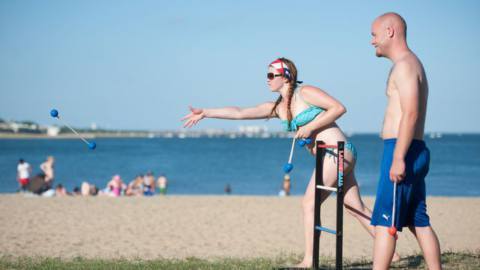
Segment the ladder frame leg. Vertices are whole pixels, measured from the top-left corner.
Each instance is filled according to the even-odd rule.
[[[320,226],[321,206],[320,208],[321,198],[321,190],[316,188],[317,185],[323,185],[323,159],[326,149],[318,146],[325,143],[322,141],[316,141],[316,159],[315,182],[315,193],[314,216],[314,225],[312,229],[313,231],[313,246],[312,265],[313,269],[318,269],[319,265],[319,249],[320,235],[320,231],[315,228],[316,226]]]
[[[338,144],[337,175],[337,198],[336,221],[336,269],[343,269],[342,261],[343,262],[343,216],[344,192],[344,143],[343,141],[339,141]]]

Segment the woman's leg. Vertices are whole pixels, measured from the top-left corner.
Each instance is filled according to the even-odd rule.
[[[314,215],[315,187],[315,170],[314,170],[306,190],[304,196],[302,203],[303,209],[304,229],[305,243],[305,252],[304,257],[301,263],[296,267],[311,267],[312,263],[313,245],[313,237]],[[335,186],[337,178],[337,174],[336,159],[329,157],[324,158],[323,177],[323,184],[326,186]],[[321,204],[327,199],[331,192],[322,189],[321,196]]]
[[[369,234],[373,237],[374,235],[374,227],[370,224],[372,212],[369,208],[365,206],[360,196],[359,188],[356,180],[354,170],[347,174],[345,178],[344,189],[345,190],[344,203],[346,209],[349,214],[356,218]]]

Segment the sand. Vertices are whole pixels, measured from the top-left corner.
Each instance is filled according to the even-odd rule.
[[[53,198],[31,197],[17,195],[0,195],[0,255],[11,256],[39,256],[69,258],[80,256],[88,258],[123,258],[142,259],[198,257],[208,259],[223,257],[245,258],[260,257],[277,257],[283,254],[302,254],[304,245],[301,203],[301,197],[217,196],[173,196],[145,198],[139,197],[112,198],[108,197],[63,197]],[[442,251],[480,251],[480,198],[460,198],[428,197],[428,209],[432,224],[440,239]],[[359,223],[345,212],[344,227],[344,257],[352,259],[371,258],[373,241]],[[403,256],[420,252],[417,242],[410,232],[406,231],[400,234],[397,250]],[[323,226],[335,227],[335,197],[330,197],[322,207]],[[322,255],[334,256],[335,236],[324,234],[321,239],[320,247]],[[365,203],[371,208],[374,202],[373,198],[365,197]]]

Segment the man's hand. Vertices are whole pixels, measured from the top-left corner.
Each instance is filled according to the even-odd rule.
[[[405,176],[405,163],[404,159],[398,159],[394,158],[390,171],[390,178],[392,182],[400,183],[404,178]]]

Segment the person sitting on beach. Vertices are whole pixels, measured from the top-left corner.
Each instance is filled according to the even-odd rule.
[[[372,212],[363,204],[354,171],[357,155],[354,145],[348,141],[345,135],[335,121],[347,111],[341,103],[321,89],[310,85],[300,86],[301,82],[297,81],[297,70],[293,62],[285,58],[278,58],[268,66],[267,83],[272,92],[276,92],[280,94],[276,101],[263,103],[255,107],[246,108],[232,107],[202,109],[190,107],[190,113],[182,118],[185,127],[192,127],[204,118],[235,119],[258,119],[281,118],[283,127],[287,131],[295,132],[296,139],[312,138],[312,141],[323,141],[327,144],[334,145],[339,141],[345,141],[345,152],[344,203],[348,212],[355,217],[370,235],[374,238],[374,229],[370,222]],[[315,169],[307,186],[303,200],[305,251],[304,257],[298,267],[312,267],[313,240],[315,179]],[[335,186],[337,181],[337,150],[332,149],[327,152],[324,162],[323,175],[324,185],[331,187]],[[321,190],[321,202],[325,201],[331,192]],[[313,144],[306,146],[312,155],[316,156],[316,149]]]
[[[126,190],[126,186],[123,182],[120,176],[121,175],[114,175],[111,180],[107,183],[107,187],[101,192],[101,194],[110,196],[117,197],[121,196],[124,190]]]
[[[162,175],[164,174],[160,175],[158,179],[157,178],[157,182],[159,190],[159,194],[162,195],[166,195],[167,193],[167,189],[168,181],[166,175]]]
[[[143,175],[139,174],[141,175],[137,175],[127,186],[125,193],[126,196],[143,196],[143,190],[144,190],[143,186],[144,182],[144,178]]]
[[[110,185],[112,192],[113,190],[113,194],[115,197],[120,196],[123,194],[124,190],[126,190],[126,186],[120,176],[121,175],[115,175],[111,181],[110,180],[109,187]]]
[[[282,188],[279,193],[279,196],[289,196],[290,194],[291,185],[290,176],[291,175],[287,174],[284,177],[283,183],[282,184]]]
[[[81,183],[81,195],[84,196],[93,196],[97,195],[98,191],[98,189],[96,186],[85,181]]]
[[[53,156],[48,156],[45,162],[43,162],[40,166],[40,168],[45,176],[45,181],[51,188],[54,178],[54,163],[55,161]]]
[[[59,196],[60,197],[69,195],[67,191],[63,185],[61,184],[57,184],[56,188],[55,189],[55,196]]]
[[[224,188],[224,193],[228,195],[230,195],[232,193],[232,189],[230,184],[228,183],[227,183]]]
[[[76,186],[75,186],[72,193],[73,196],[81,196],[82,194],[81,195],[81,191],[80,187]]]
[[[98,187],[96,185],[92,184],[90,184],[90,196],[97,196],[99,191]]]
[[[88,182],[84,181],[83,183],[82,181],[81,188],[81,195],[84,196],[89,196],[90,194],[90,184]]]
[[[154,172],[148,171],[144,178],[144,192],[143,192],[145,196],[153,196],[155,193],[155,181],[153,173]]]
[[[49,189],[49,187],[44,180],[45,176],[43,173],[39,173],[31,178],[26,188],[28,191],[38,195],[42,195],[41,194]]]
[[[21,192],[22,191],[26,191],[27,189],[27,185],[29,184],[30,180],[30,176],[32,172],[32,170],[30,164],[24,161],[24,159],[19,159],[19,161],[17,167],[17,180],[19,184]]]

